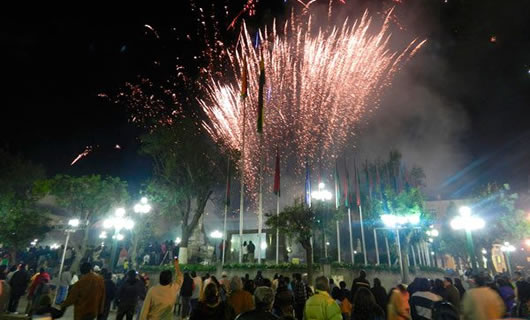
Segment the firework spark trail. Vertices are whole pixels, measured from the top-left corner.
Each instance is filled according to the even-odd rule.
[[[269,93],[265,110],[264,143],[266,163],[272,163],[270,158],[276,148],[283,150],[282,160],[296,160],[298,172],[306,158],[321,164],[327,163],[343,150],[354,135],[364,113],[377,107],[383,89],[389,85],[395,73],[425,42],[414,40],[404,49],[398,52],[390,50],[388,44],[390,38],[388,14],[378,34],[372,35],[368,31],[374,27],[366,11],[363,16],[352,24],[346,21],[342,26],[319,30],[317,34],[311,33],[311,18],[296,24],[293,16],[283,27],[283,34],[279,34],[275,23],[270,34],[267,29],[260,31],[260,35],[266,71],[266,88]],[[242,103],[239,97],[240,87],[239,80],[216,79],[210,76],[206,89],[206,98],[198,100],[209,119],[202,124],[215,141],[240,151],[242,126]],[[253,47],[253,38],[244,25],[237,50],[227,52],[234,74],[238,79],[242,71],[244,58],[248,63],[247,128],[246,142],[250,151],[245,154],[246,181],[250,187],[254,186],[258,171],[259,154],[251,150],[258,150],[259,137],[255,130],[259,71],[259,51]]]
[[[84,157],[88,156],[93,150],[93,147],[91,146],[86,146],[83,152],[82,152],[72,161],[70,165],[72,166],[77,162]]]

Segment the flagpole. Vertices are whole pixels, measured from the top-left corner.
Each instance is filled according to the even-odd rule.
[[[361,231],[362,244],[364,259],[364,264],[366,265],[368,264],[367,259],[366,247],[365,243],[364,228],[363,222],[362,207],[361,205],[358,206],[359,210],[360,219]]]
[[[376,234],[377,229],[375,228],[373,229],[374,235],[374,239],[376,255],[376,265],[379,265],[380,263],[379,252],[378,245],[377,232]]]
[[[245,146],[246,112],[246,102],[243,98],[243,119],[242,138],[241,157],[240,180],[240,213],[239,236],[239,242],[240,246],[239,255],[239,263],[242,263],[243,253],[243,223],[244,201],[244,172]]]
[[[340,205],[340,201],[339,197],[340,193],[339,192],[339,188],[338,173],[337,162],[336,165],[334,178],[335,182],[335,193],[336,211],[338,212]],[[339,221],[337,218],[336,222],[337,238],[337,250],[338,262],[341,263],[341,257],[340,236],[340,228]]]
[[[353,245],[352,225],[351,214],[351,210],[348,206],[348,218],[349,232],[350,246],[351,258],[352,266],[355,262],[355,259]]]
[[[225,261],[225,253],[226,249],[227,235],[226,231],[227,227],[227,217],[229,198],[225,199],[224,217],[223,230],[223,239],[222,260],[222,265],[224,265]],[[229,188],[230,184],[230,157],[228,157],[227,170],[227,188]],[[229,190],[227,190],[227,196],[229,196]]]
[[[387,256],[388,261],[388,265],[391,266],[391,258],[389,246],[388,240],[388,236],[389,235],[385,234],[385,241]]]
[[[262,151],[260,147],[260,158],[259,179],[259,195],[258,216],[258,264],[261,264],[261,248],[262,238],[261,240],[262,234],[261,236],[262,230],[262,213],[263,207],[262,203],[263,198],[262,187],[263,183],[262,182],[262,158],[263,156],[261,151]],[[262,145],[263,139],[261,135],[260,134],[261,147]]]
[[[337,246],[338,262],[341,263],[341,256],[340,239],[340,230],[338,218],[336,222],[337,236]]]
[[[279,230],[277,227],[276,232],[276,263],[278,266],[279,262]],[[280,207],[280,196],[278,193],[277,198],[276,209],[276,213],[277,217],[279,217]]]

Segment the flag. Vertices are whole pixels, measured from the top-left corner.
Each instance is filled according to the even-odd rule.
[[[368,160],[365,160],[365,169],[364,167],[365,173],[365,186],[367,191],[368,191],[369,198],[371,201],[371,195],[372,191],[371,190],[371,186],[370,177]]]
[[[355,181],[356,197],[356,202],[357,206],[359,206],[361,205],[360,192],[360,177],[359,172],[356,166],[355,162],[354,161],[355,179],[354,183]]]
[[[247,77],[248,72],[247,67],[247,63],[246,58],[243,58],[243,69],[241,73],[241,90],[240,95],[241,99],[243,99],[247,97],[248,80]]]
[[[305,188],[305,202],[308,207],[311,207],[311,186],[310,171],[309,166],[307,160],[306,162],[306,169]]]
[[[273,189],[274,194],[280,197],[280,159],[278,150],[277,149],[275,164],[274,186]]]
[[[230,206],[230,195],[231,183],[231,179],[230,166],[228,166],[227,175],[226,187],[225,202],[226,206]]]
[[[349,208],[350,202],[350,181],[349,174],[346,164],[345,166],[345,175],[343,178],[343,190],[344,200],[344,204],[346,208]]]
[[[263,97],[265,81],[265,69],[264,64],[263,55],[261,55],[260,63],[259,86],[258,96],[257,123],[257,131],[258,133],[262,133],[263,129],[264,115],[264,97]]]
[[[340,207],[341,199],[341,188],[339,175],[337,161],[334,174],[335,188],[336,210],[337,209]]]

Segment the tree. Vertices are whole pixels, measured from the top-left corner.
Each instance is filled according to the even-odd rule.
[[[128,201],[127,183],[116,177],[102,177],[99,175],[89,175],[77,177],[66,175],[58,175],[53,178],[48,180],[42,181],[38,186],[40,193],[54,195],[59,206],[65,209],[70,213],[72,218],[77,218],[81,220],[84,233],[80,251],[76,253],[76,257],[71,267],[72,270],[77,270],[80,262],[85,255],[89,238],[90,229],[98,222],[103,215],[108,213],[114,207],[123,206]]]
[[[404,228],[399,231],[400,236],[403,271],[403,281],[408,283],[408,257],[410,245],[425,238],[424,233],[426,226],[430,225],[431,216],[424,209],[424,200],[421,188],[425,175],[422,169],[414,166],[408,174],[403,162],[401,154],[397,151],[393,150],[386,161],[379,161],[371,165],[367,164],[367,170],[371,170],[372,176],[376,175],[381,176],[379,186],[376,182],[375,188],[372,188],[369,183],[364,184],[371,190],[365,190],[363,194],[362,200],[366,215],[370,219],[374,221],[381,221],[381,215],[388,214],[399,216],[407,216],[414,215],[419,216],[421,223],[417,227],[421,230],[409,228]]]
[[[486,222],[486,227],[482,229],[473,232],[473,239],[476,243],[475,247],[477,256],[481,256],[480,251],[486,249],[486,254],[488,269],[495,271],[492,259],[491,251],[494,244],[502,244],[506,241],[517,242],[528,236],[528,231],[530,227],[530,223],[527,218],[524,211],[517,208],[518,194],[513,192],[508,184],[498,185],[494,183],[490,183],[483,187],[470,204],[474,214],[481,216]]]
[[[157,205],[159,212],[178,221],[182,231],[179,256],[182,263],[187,263],[188,257],[188,245],[189,239],[197,225],[214,190],[218,184],[223,181],[223,175],[226,164],[224,158],[217,147],[205,133],[194,118],[180,117],[174,125],[157,127],[149,134],[142,136],[142,143],[141,152],[151,157],[153,164],[153,178],[148,182],[147,192]]]
[[[47,220],[45,211],[37,206],[36,202],[37,200],[33,191],[35,181],[44,178],[44,169],[40,166],[34,164],[24,159],[20,156],[14,156],[3,150],[0,151],[0,243],[9,248],[11,263],[15,263],[17,250],[21,249],[26,247],[28,243],[38,235],[46,232],[47,228],[46,224]]]
[[[442,235],[440,238],[440,252],[454,257],[459,267],[459,261],[468,261],[469,256],[466,243],[464,233],[456,231],[451,228],[450,223],[452,218],[458,215],[458,207],[453,203],[451,203],[448,208],[447,213],[448,218],[441,222],[441,227],[440,234]]]
[[[294,205],[286,207],[277,215],[271,213],[267,214],[268,218],[266,224],[274,230],[279,230],[279,232],[286,235],[287,237],[296,239],[302,246],[306,253],[306,260],[308,271],[308,278],[311,284],[313,277],[312,250],[311,239],[314,234],[314,230],[320,227],[317,221],[317,213],[310,207],[306,206],[297,200],[295,200]]]

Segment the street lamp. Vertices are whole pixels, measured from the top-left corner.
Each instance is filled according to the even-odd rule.
[[[66,238],[63,250],[60,266],[58,277],[58,279],[61,279],[61,277],[64,265],[66,252],[67,250],[70,234],[76,231],[77,231],[78,228],[80,224],[80,220],[77,218],[73,218],[75,219],[70,219],[68,222],[65,230],[66,234]],[[37,241],[37,239],[34,240]]]
[[[147,197],[142,197],[139,203],[135,204],[133,208],[133,209],[135,213],[145,214],[150,212],[152,208],[151,207],[148,203],[148,201]]]
[[[451,220],[451,227],[455,230],[460,230],[464,229],[466,234],[466,239],[468,250],[470,256],[472,268],[478,268],[474,251],[474,247],[472,237],[472,231],[475,230],[482,229],[485,225],[485,221],[477,216],[473,216],[471,210],[468,206],[464,206],[459,208],[459,216],[457,216]]]
[[[406,216],[401,216],[390,214],[385,214],[381,216],[382,223],[389,228],[396,230],[396,237],[397,241],[400,270],[402,281],[408,279],[403,279],[404,275],[403,263],[402,256],[400,240],[399,231],[400,229],[404,229],[403,225],[409,224],[412,225],[416,225],[420,223],[420,218],[419,214],[415,214]]]
[[[512,274],[510,259],[510,253],[515,251],[516,249],[515,247],[508,242],[504,242],[504,244],[505,245],[501,246],[501,251],[504,252],[504,253],[506,257],[506,262],[508,270],[509,275],[511,276]]]
[[[210,237],[214,239],[219,239],[223,237],[223,235],[220,231],[216,230],[214,230],[214,231],[210,233]]]
[[[114,245],[112,250],[110,268],[112,272],[114,269],[114,264],[117,248],[117,241],[120,241],[124,239],[124,235],[119,232],[123,229],[130,230],[134,227],[134,221],[131,219],[125,217],[126,212],[124,208],[116,208],[114,217],[109,218],[103,221],[103,227],[106,229],[114,229],[114,236],[112,237],[114,241]]]
[[[323,202],[328,201],[332,199],[332,193],[329,191],[325,189],[325,184],[321,181],[318,185],[318,190],[312,192],[311,195],[312,198]],[[327,242],[325,228],[325,222],[324,225],[323,231],[324,237],[324,244],[328,243]],[[328,254],[327,253],[327,247],[328,246],[324,245],[324,255],[327,261]]]

